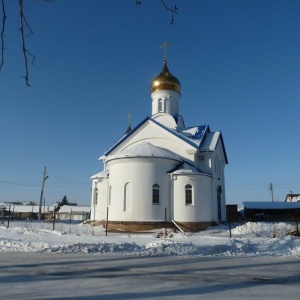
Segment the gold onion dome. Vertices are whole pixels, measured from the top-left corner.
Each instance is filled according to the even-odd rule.
[[[169,72],[166,61],[165,60],[161,73],[152,80],[150,88],[151,88],[151,92],[154,92],[160,90],[165,90],[165,89],[169,90],[173,90],[179,93],[180,93],[181,86],[179,80]]]

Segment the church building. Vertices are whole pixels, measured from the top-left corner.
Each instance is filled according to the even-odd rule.
[[[165,59],[161,73],[153,79],[150,86],[152,103],[152,116],[146,118],[133,129],[129,127],[124,136],[109,149],[100,158],[104,165],[103,171],[91,177],[92,183],[91,212],[91,219],[111,229],[128,230],[147,230],[157,228],[171,227],[183,231],[198,231],[206,228],[215,222],[226,220],[225,180],[224,173],[225,166],[228,162],[222,135],[220,131],[213,132],[208,125],[186,127],[184,120],[179,111],[181,91],[180,81],[170,73]]]

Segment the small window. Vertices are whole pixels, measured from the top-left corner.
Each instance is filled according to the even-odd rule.
[[[163,103],[162,99],[159,99],[158,102],[158,110],[159,112],[163,112]]]
[[[124,198],[123,207],[123,211],[131,211],[132,203],[132,188],[131,183],[127,182],[124,187]]]
[[[109,207],[111,204],[111,198],[112,194],[111,196],[112,191],[112,187],[110,186],[109,187],[108,203]]]
[[[153,187],[152,192],[153,190],[152,197],[152,203],[154,204],[158,204],[160,203],[159,194],[160,186],[158,184],[154,184]]]
[[[98,199],[98,189],[96,186],[94,189],[94,205],[97,205]]]
[[[192,186],[189,184],[185,186],[185,201],[186,205],[191,205],[192,203]]]

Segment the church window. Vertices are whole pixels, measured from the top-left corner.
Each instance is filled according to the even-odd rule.
[[[94,205],[97,205],[98,199],[98,189],[96,186],[94,189]]]
[[[109,190],[108,201],[108,205],[111,205],[111,198],[112,188],[113,187],[109,186]]]
[[[163,112],[163,100],[160,98],[158,101],[158,112]]]
[[[124,196],[123,211],[131,211],[132,203],[132,190],[131,183],[126,183],[124,187]]]
[[[189,184],[188,183],[185,187],[185,201],[186,205],[191,205],[192,203],[192,186]]]
[[[159,204],[160,202],[159,196],[160,186],[158,184],[154,184],[152,188],[153,188],[152,191],[152,203],[155,204]]]

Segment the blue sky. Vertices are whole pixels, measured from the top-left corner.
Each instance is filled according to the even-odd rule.
[[[18,1],[12,0],[6,2],[6,16],[5,63],[0,75],[0,201],[39,201],[43,169],[46,165],[49,177],[45,184],[46,203],[50,204],[61,199],[66,194],[71,202],[90,204],[90,176],[102,170],[102,163],[97,160],[109,147],[121,137],[127,128],[127,114],[133,114],[132,127],[136,126],[146,117],[151,115],[150,81],[162,71],[163,51],[159,47],[164,41],[172,44],[168,49],[168,65],[170,70],[181,82],[180,112],[184,117],[186,126],[209,124],[212,131],[222,130],[229,162],[226,168],[226,195],[228,203],[241,203],[248,200],[271,201],[268,185],[273,183],[275,201],[283,201],[288,192],[300,193],[299,167],[300,163],[300,103],[300,2],[296,0],[286,1],[268,0],[252,1],[237,1],[165,0],[168,5],[177,4],[179,11],[175,18],[174,25],[170,25],[170,15],[162,6],[159,0],[142,0],[142,5],[136,6],[134,0],[95,1],[71,0],[57,0],[52,3],[24,0],[26,17],[34,33],[26,39],[28,50],[36,56],[35,64],[29,68],[31,86],[27,87],[23,79],[24,71],[19,30]]]

